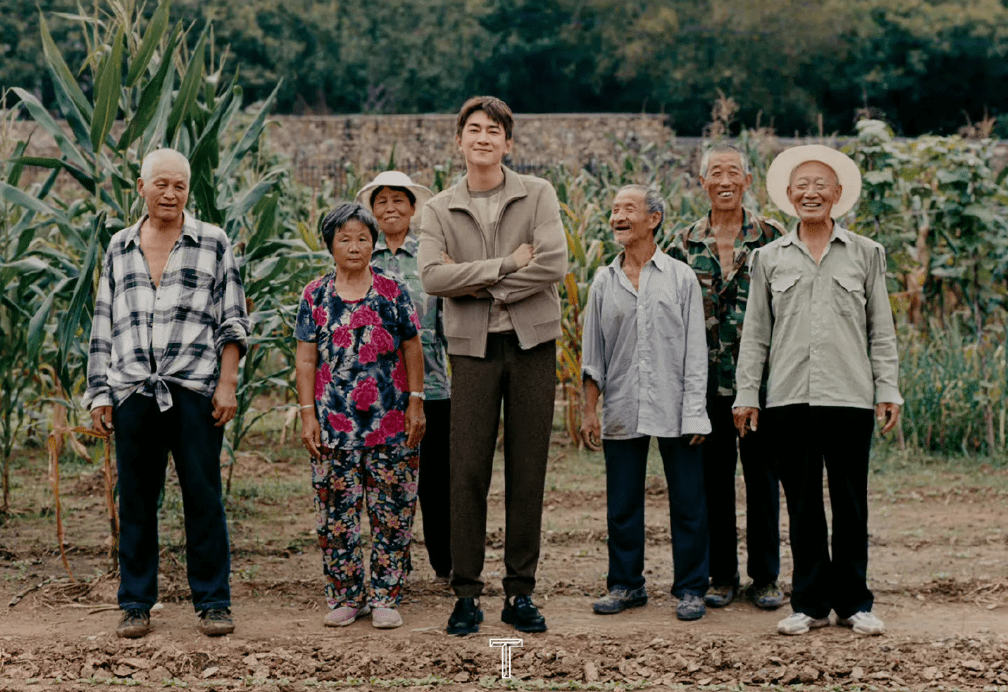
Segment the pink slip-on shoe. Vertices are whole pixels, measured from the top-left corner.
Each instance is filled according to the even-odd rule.
[[[336,627],[347,626],[351,624],[358,618],[368,614],[371,611],[369,605],[365,604],[359,608],[351,606],[341,606],[334,609],[326,616],[324,622],[325,626]]]

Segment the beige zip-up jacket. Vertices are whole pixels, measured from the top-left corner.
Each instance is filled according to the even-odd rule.
[[[445,297],[444,326],[450,354],[478,357],[485,357],[491,302],[506,306],[521,347],[527,349],[561,336],[561,313],[557,284],[567,272],[567,244],[555,190],[547,181],[531,176],[521,175],[503,166],[505,178],[493,248],[487,247],[469,192],[465,175],[456,185],[441,192],[425,204],[422,212],[419,264],[422,285],[427,294]],[[534,246],[532,261],[525,267],[501,276],[503,260],[524,242]],[[456,264],[444,264],[442,251],[454,260]]]

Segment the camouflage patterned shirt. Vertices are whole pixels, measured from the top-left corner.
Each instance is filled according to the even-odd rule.
[[[785,234],[786,230],[776,221],[759,216],[747,209],[743,209],[742,231],[735,241],[733,266],[725,277],[722,272],[715,235],[711,234],[709,214],[676,235],[667,251],[671,256],[689,264],[697,276],[702,291],[709,356],[708,379],[708,398],[715,396],[734,396],[736,368],[750,282],[750,259],[752,251]]]
[[[417,258],[419,240],[416,232],[411,228],[401,247],[394,254],[388,247],[383,233],[379,237],[373,251],[371,263],[386,273],[394,276],[406,285],[421,326],[419,332],[424,353],[425,396],[431,400],[450,399],[450,380],[447,365],[447,339],[443,326],[443,299],[425,293],[421,287]]]

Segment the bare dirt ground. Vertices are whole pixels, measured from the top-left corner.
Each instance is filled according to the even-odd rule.
[[[174,478],[170,478],[162,512],[161,608],[153,613],[154,633],[136,642],[115,638],[117,576],[109,573],[108,532],[100,470],[65,457],[62,482],[63,516],[74,582],[66,576],[56,546],[53,502],[41,449],[22,459],[13,476],[13,513],[0,528],[0,690],[87,690],[110,685],[268,690],[406,688],[480,689],[485,688],[577,689],[652,688],[747,689],[751,688],[1008,690],[1008,469],[879,461],[870,483],[870,583],[889,632],[868,640],[836,626],[789,639],[776,634],[775,622],[791,611],[764,612],[741,600],[692,624],[675,620],[667,500],[660,475],[650,477],[647,507],[647,575],[651,600],[645,608],[609,617],[593,615],[590,602],[604,591],[606,565],[604,472],[601,457],[567,448],[557,432],[547,482],[542,553],[536,597],[550,626],[547,634],[522,636],[524,646],[512,650],[512,681],[501,681],[501,656],[488,639],[517,635],[500,621],[504,498],[499,469],[491,491],[483,629],[461,640],[442,631],[454,601],[448,587],[435,580],[426,559],[419,517],[413,554],[414,567],[402,608],[405,626],[393,631],[375,631],[367,618],[339,631],[324,628],[323,580],[315,535],[308,466],[296,446],[279,444],[274,430],[250,440],[238,466],[228,505],[233,548],[232,588],[237,631],[216,641],[198,635],[185,579],[181,506]],[[791,576],[786,514],[783,510],[783,583]],[[740,550],[744,566],[744,486],[738,477]]]

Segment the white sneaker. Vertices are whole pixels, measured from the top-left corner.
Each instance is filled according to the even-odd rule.
[[[862,611],[854,614],[847,618],[838,618],[838,624],[847,627],[852,628],[855,633],[866,635],[882,635],[885,631],[885,625],[879,618],[869,611]]]
[[[816,619],[806,614],[799,612],[793,612],[788,616],[777,623],[777,629],[780,634],[789,635],[799,635],[807,633],[811,629],[821,628],[829,625],[829,618],[824,618]]]

